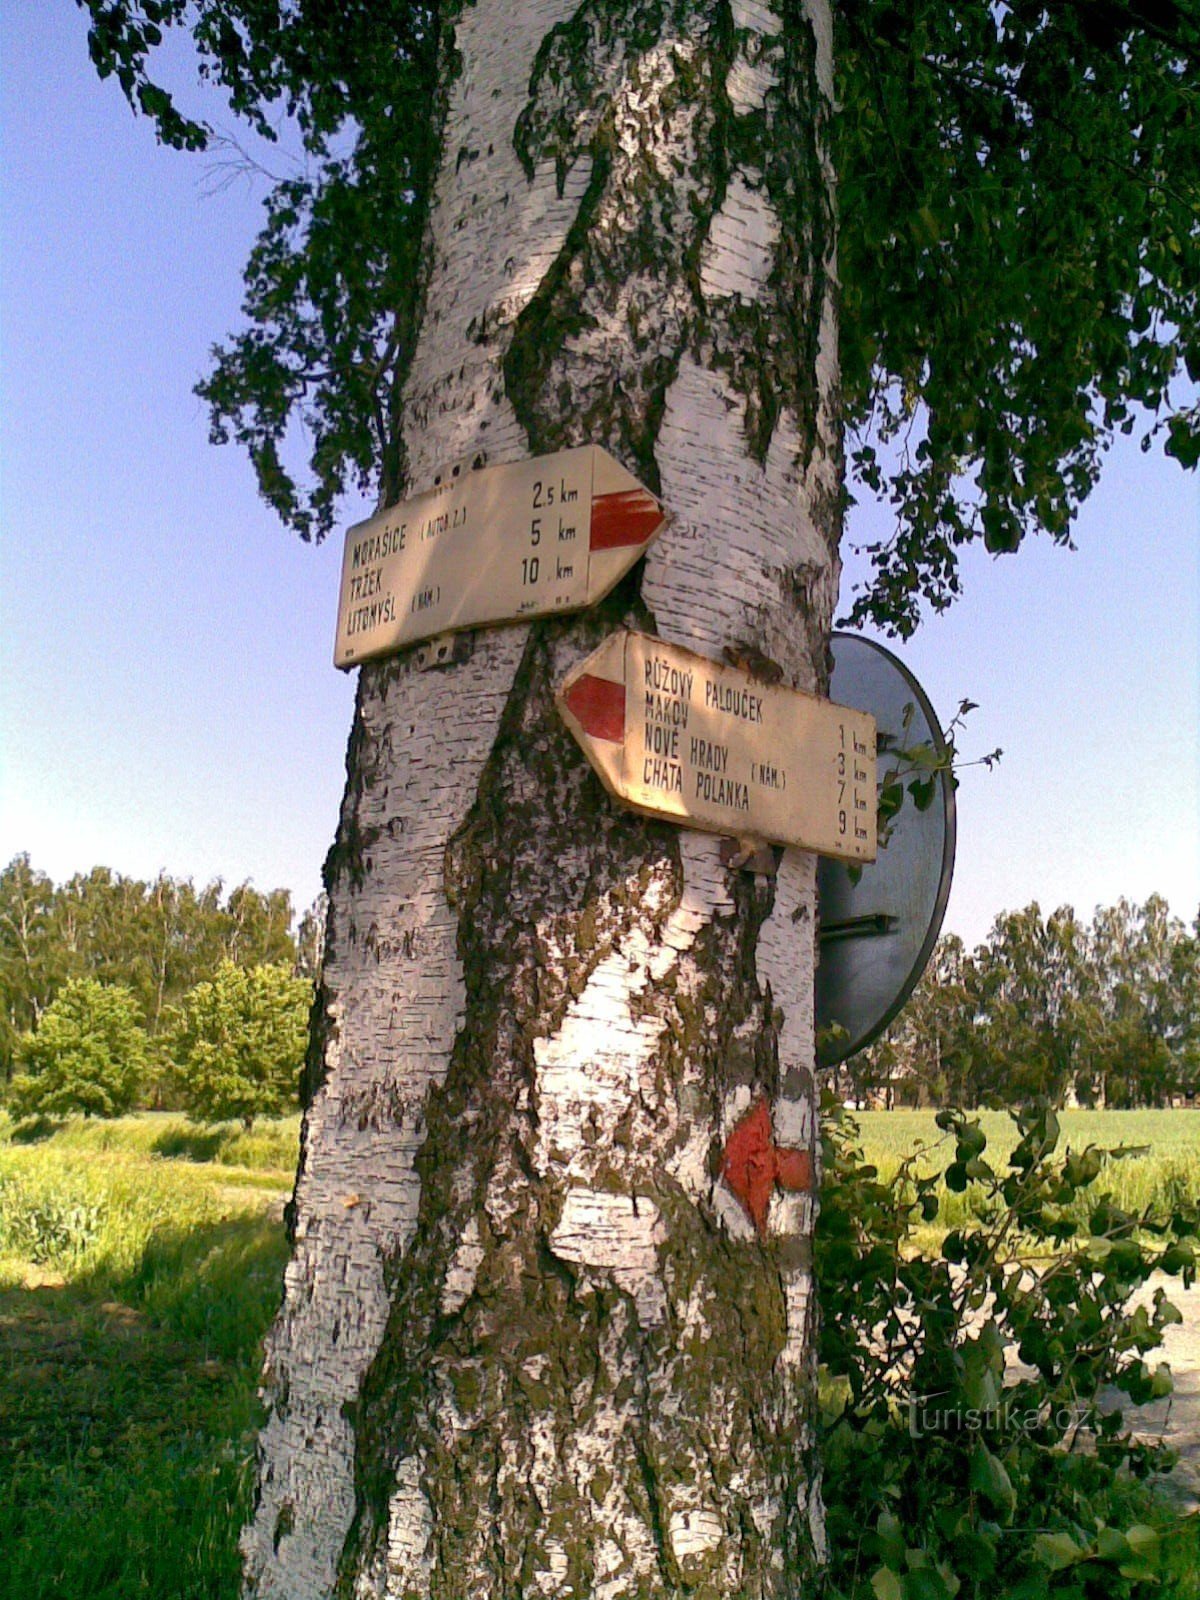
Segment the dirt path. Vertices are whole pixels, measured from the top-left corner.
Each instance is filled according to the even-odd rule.
[[[1149,1303],[1157,1286],[1166,1289],[1168,1299],[1180,1309],[1184,1321],[1167,1329],[1161,1353],[1153,1353],[1148,1359],[1152,1365],[1163,1359],[1171,1366],[1176,1389],[1170,1397],[1127,1412],[1139,1435],[1163,1439],[1180,1453],[1179,1464],[1164,1484],[1167,1492],[1185,1511],[1200,1508],[1200,1283],[1185,1292],[1177,1279],[1155,1273],[1135,1299],[1135,1303]],[[1114,1394],[1114,1401],[1123,1401],[1125,1397]]]

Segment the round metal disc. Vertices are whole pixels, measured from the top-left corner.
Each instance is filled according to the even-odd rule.
[[[890,835],[874,863],[864,865],[857,880],[848,864],[823,857],[818,864],[819,950],[816,987],[819,1066],[833,1066],[874,1042],[902,1008],[927,964],[939,934],[949,894],[954,860],[956,831],[954,789],[949,770],[939,772],[932,803],[922,812],[907,791]],[[834,633],[831,641],[834,665],[829,694],[835,702],[871,713],[877,722],[879,780],[895,765],[891,750],[928,743],[943,756],[948,746],[929,699],[906,667],[884,647],[852,633]],[[821,1031],[835,1025],[841,1030],[822,1036]]]

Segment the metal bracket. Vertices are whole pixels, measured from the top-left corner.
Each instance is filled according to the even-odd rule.
[[[776,876],[781,851],[768,842],[749,837],[721,838],[719,849],[719,856],[722,863],[729,871],[741,871],[769,877]]]
[[[900,917],[884,912],[859,915],[843,921],[819,924],[818,939],[823,943],[841,939],[886,936],[895,932],[899,925]]]

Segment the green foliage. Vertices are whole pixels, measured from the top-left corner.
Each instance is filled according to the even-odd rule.
[[[1067,543],[1076,507],[1096,482],[1101,452],[1116,431],[1131,432],[1140,407],[1157,418],[1169,454],[1193,466],[1200,440],[1185,381],[1200,374],[1200,129],[1195,88],[1200,49],[1200,15],[1193,0],[986,4],[973,0],[853,0],[834,8],[840,104],[834,132],[841,205],[842,370],[852,434],[850,464],[859,482],[888,495],[896,511],[896,535],[871,549],[876,577],[851,614],[911,633],[923,600],[941,610],[958,591],[958,550],[977,537],[993,552],[1013,550],[1035,528]]]
[[[954,1110],[937,1115],[943,1138],[932,1172],[929,1151],[913,1153],[887,1182],[862,1154],[853,1121],[831,1100],[825,1107],[825,1174],[817,1239],[817,1267],[823,1306],[824,1444],[832,1594],[912,1600],[1012,1596],[1113,1597],[1138,1593],[1159,1575],[1158,1532],[1146,1519],[1152,1503],[1140,1486],[1171,1463],[1161,1448],[1134,1440],[1123,1409],[1171,1392],[1170,1373],[1147,1359],[1178,1314],[1160,1288],[1136,1310],[1129,1299],[1154,1270],[1194,1282],[1200,1207],[1196,1195],[1170,1213],[1127,1213],[1114,1203],[1104,1180],[1122,1151],[1058,1151],[1058,1119],[1044,1108],[1018,1117],[1018,1137],[1003,1163],[992,1156],[981,1124]],[[918,1249],[917,1233],[937,1219],[942,1195],[971,1182],[983,1193],[978,1218],[947,1233],[936,1251]],[[1005,1364],[1011,1346],[1021,1365]]]
[[[1004,756],[1001,748],[969,761],[961,758],[958,746],[969,714],[978,708],[975,702],[963,698],[938,742],[915,739],[913,725],[917,710],[914,702],[907,703],[903,710],[899,737],[881,745],[882,760],[878,779],[877,830],[879,847],[885,849],[907,802],[919,813],[929,809],[941,784],[948,783],[955,790],[959,785],[958,773],[966,767],[980,765],[992,770]],[[855,883],[861,876],[861,866],[850,869]]]
[[[892,498],[897,533],[873,550],[875,581],[855,602],[853,615],[908,634],[924,602],[941,609],[958,591],[958,550],[978,537],[993,551],[1013,550],[1033,528],[1067,542],[1076,508],[1094,484],[1105,444],[1147,410],[1170,455],[1191,466],[1200,454],[1200,413],[1185,390],[1200,374],[1200,127],[1194,91],[1200,32],[1195,0],[1024,0],[997,8],[979,0],[848,0],[834,7],[837,117],[831,134],[840,190],[841,359],[852,468],[859,482]],[[296,174],[271,179],[262,231],[246,268],[245,329],[214,351],[214,370],[201,386],[217,441],[235,438],[250,452],[265,499],[306,538],[325,534],[345,486],[374,484],[391,500],[403,482],[397,414],[420,304],[420,241],[440,138],[435,52],[448,10],[410,0],[351,0],[337,8],[285,8],[255,0],[80,0],[91,16],[91,57],[170,145],[211,146],[210,130],[182,114],[148,68],[166,28],[189,30],[203,77],[269,150],[284,123],[298,142]],[[311,440],[308,486],[285,467],[280,448],[295,423]],[[632,54],[639,50],[639,8],[604,6],[589,20],[621,30]],[[748,426],[758,428],[760,407],[749,390]]]
[[[128,878],[99,866],[58,886],[31,866],[28,855],[18,855],[0,873],[0,1078],[9,1076],[18,1036],[32,1028],[68,978],[90,977],[131,989],[143,1010],[149,1035],[157,1035],[165,1015],[197,981],[210,977],[223,958],[245,965],[294,962],[299,958],[291,932],[292,905],[286,889],[262,893],[245,883],[225,893],[219,880],[198,888],[189,880],[160,875],[152,882]],[[315,907],[302,925],[311,957],[319,952],[319,923]]]
[[[121,985],[107,985],[92,979],[71,979],[42,1016],[37,1029],[22,1038],[17,1055],[22,1072],[12,1081],[8,1103],[16,1116],[61,1116],[76,1112],[103,1117],[119,1116],[133,1107],[148,1063],[147,1043],[139,1004],[131,991]]]
[[[1200,936],[1171,916],[1165,900],[1154,895],[1141,907],[1124,901],[1097,911],[1089,928],[1066,907],[1044,916],[1037,904],[998,916],[988,939],[969,956],[955,936],[943,938],[910,1003],[880,1042],[842,1069],[855,1098],[869,1098],[878,1092],[922,1094],[936,1103],[1008,1103],[1044,1097],[1059,1105],[1072,1095],[1084,1104],[1153,1105],[1200,1093]]]
[[[256,1116],[276,1114],[295,1106],[306,1041],[312,986],[307,980],[294,978],[285,967],[263,966],[246,969],[224,961],[211,981],[198,984],[186,997],[171,1028],[168,1044],[184,1106],[197,1120],[212,1121],[239,1118],[248,1129]]]

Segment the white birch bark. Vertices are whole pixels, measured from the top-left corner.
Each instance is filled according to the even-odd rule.
[[[777,1144],[813,1149],[813,860],[788,850],[773,881],[729,874],[712,839],[617,818],[547,715],[547,690],[590,645],[584,622],[480,631],[469,660],[443,671],[417,672],[412,653],[363,671],[330,904],[324,1078],[308,1110],[284,1305],[268,1345],[258,1508],[243,1538],[247,1594],[303,1600],[331,1594],[339,1578],[360,1596],[621,1595],[780,1595],[791,1592],[787,1563],[820,1547],[819,1498],[809,1475],[803,1411],[811,1358],[810,1195],[775,1193],[764,1243],[719,1175],[719,1151],[757,1096],[769,1095]],[[424,321],[409,380],[404,428],[414,490],[456,459],[514,460],[531,450],[503,365],[519,320],[563,256],[594,171],[586,145],[603,115],[612,131],[610,169],[591,229],[616,241],[636,230],[639,184],[647,168],[665,185],[705,160],[703,115],[678,89],[702,53],[692,30],[666,27],[640,56],[622,51],[587,5],[579,10],[604,90],[603,111],[575,119],[581,152],[559,175],[547,159],[528,178],[513,147],[539,48],[576,10],[563,0],[481,1],[463,10],[432,224]],[[830,259],[813,272],[813,415],[782,408],[761,461],[747,447],[747,401],[701,322],[676,352],[653,451],[674,522],[646,563],[641,599],[661,635],[714,655],[740,641],[765,651],[798,687],[818,687],[836,581],[837,385]],[[587,321],[559,342],[548,378],[571,443],[616,381],[638,392],[630,303],[651,297],[663,341],[695,314],[682,285],[650,276],[626,291],[587,297]],[[785,225],[755,169],[733,171],[702,242],[699,294],[713,327],[767,294]],[[737,0],[725,85],[735,116],[753,117],[779,85],[779,20],[768,6]],[[828,13],[811,0],[818,72],[828,94]]]

